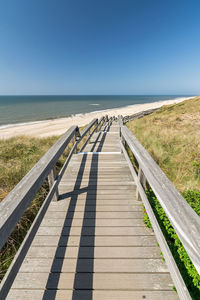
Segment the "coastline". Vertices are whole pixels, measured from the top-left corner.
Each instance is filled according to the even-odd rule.
[[[126,115],[130,115],[144,111],[149,109],[158,108],[162,107],[164,105],[168,105],[182,102],[182,101],[194,98],[197,96],[192,97],[187,97],[177,98],[170,100],[165,100],[154,102],[141,104],[137,104],[126,106],[119,108],[114,108],[86,113],[73,115],[69,117],[60,118],[29,122],[25,123],[12,124],[4,125],[0,127],[0,139],[5,139],[22,135],[26,135],[36,137],[44,137],[63,134],[69,128],[73,125],[83,126],[91,122],[92,119],[96,118],[100,118],[106,114],[109,116],[116,116],[120,114],[124,116]]]

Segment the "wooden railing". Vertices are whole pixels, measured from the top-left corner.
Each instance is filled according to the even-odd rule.
[[[49,150],[16,186],[0,204],[0,249],[3,247],[22,216],[32,201],[44,182],[46,178],[48,178],[49,186],[49,191],[25,238],[20,247],[0,285],[0,299],[5,299],[8,292],[17,273],[22,262],[39,227],[45,213],[51,201],[58,199],[58,185],[67,167],[72,156],[77,150],[78,145],[87,134],[88,136],[85,143],[88,142],[94,132],[99,129],[108,118],[104,117],[99,120],[95,119],[80,132],[78,126],[72,126]],[[55,167],[57,162],[71,141],[73,144],[71,150],[63,166],[58,175],[56,175]]]
[[[145,116],[151,114],[160,108],[153,108],[155,109],[150,109],[140,112],[136,113],[132,115],[128,115],[124,117],[123,118],[123,122],[124,124],[132,120],[133,120],[144,117]]]
[[[181,299],[191,299],[184,282],[180,274],[171,252],[163,235],[146,195],[144,187],[146,180],[160,203],[171,223],[195,267],[198,273],[200,274],[200,218],[181,195],[153,159],[127,127],[123,125],[123,120],[122,116],[119,116],[119,122],[121,129],[121,147],[128,162],[132,174],[137,186],[137,192],[142,200],[152,225],[154,231],[162,252],[167,264],[179,295]],[[127,144],[137,162],[139,168],[137,174],[130,160],[126,150],[126,146]]]

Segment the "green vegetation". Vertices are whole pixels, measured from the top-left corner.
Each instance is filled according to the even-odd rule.
[[[48,150],[56,141],[59,137],[41,138],[43,139],[21,136],[22,137],[10,138],[12,139],[1,140],[0,147],[0,202],[14,187],[26,174],[36,163]]]
[[[178,237],[170,222],[165,213],[159,202],[155,196],[152,190],[148,190],[147,193],[148,198],[156,217],[168,244],[171,251],[182,275],[185,281],[187,287],[193,299],[199,299],[200,295],[200,277],[183,246]],[[188,202],[192,207],[195,202],[195,207],[200,214],[199,206],[197,207],[200,203],[200,191],[198,192],[191,191],[187,191],[181,194]],[[147,214],[146,210],[144,210],[144,217],[143,219],[148,228],[152,228],[150,221]]]
[[[185,101],[175,105],[165,106],[152,114],[137,120],[132,121],[127,124],[128,128],[132,131],[142,144],[173,183],[179,191],[192,190],[198,190],[200,185],[200,96],[193,99]]]
[[[58,137],[39,138],[25,137],[22,136],[1,141],[0,148],[0,202],[5,197],[26,174],[48,150],[56,141]],[[0,253],[0,280],[2,279],[14,256],[32,223],[48,192],[48,184],[46,180],[21,219]],[[57,169],[60,169],[69,152],[69,147],[68,147],[57,164]]]
[[[58,140],[59,136],[56,136],[44,138],[36,138],[25,136],[18,137],[2,140],[0,144],[0,203],[16,185],[50,148]],[[20,220],[7,242],[0,252],[0,281],[1,281],[7,270],[12,260],[20,246],[37,213],[41,206],[49,190],[49,186],[47,180],[45,180],[42,186]],[[67,157],[72,146],[72,141],[61,156],[56,165],[56,171],[58,173]],[[86,135],[79,144],[78,151],[87,138]],[[81,127],[80,131],[84,128],[85,127]]]
[[[196,98],[182,102],[178,104],[164,107],[152,114],[143,118],[129,122],[127,126],[134,134],[151,155],[168,177],[182,194],[186,200],[199,216],[200,214],[200,133],[199,127],[200,123],[200,96]],[[193,299],[200,299],[200,277],[197,272],[180,241],[162,208],[151,189],[147,191],[147,196],[169,246]],[[151,224],[145,209],[144,211],[144,221],[147,226],[151,228]],[[132,158],[132,162],[135,164]]]

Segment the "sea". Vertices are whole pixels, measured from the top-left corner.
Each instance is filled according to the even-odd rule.
[[[66,117],[99,111],[104,111],[109,109],[122,107],[137,104],[142,104],[185,97],[189,97],[191,95],[119,95],[105,95],[73,96],[55,95],[39,96],[41,95],[33,96],[21,96],[0,96],[0,128],[4,128],[12,126],[16,124],[23,124],[29,122],[36,122],[44,120]]]

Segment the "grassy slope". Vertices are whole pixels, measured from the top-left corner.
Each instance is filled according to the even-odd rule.
[[[20,136],[22,137],[13,138],[6,140],[2,140],[0,144],[0,202],[13,188],[25,175],[35,164],[40,158],[56,141],[58,137],[43,138],[43,139]]]
[[[0,202],[4,198],[25,175],[35,164],[48,150],[56,141],[59,137],[39,138],[25,137],[22,136],[1,141],[0,146]],[[48,189],[47,181],[45,182],[33,201],[26,211],[6,244],[0,252],[0,280],[1,280],[21,243],[25,235],[36,215],[47,193]]]
[[[196,190],[200,188],[200,96],[193,99],[185,101],[175,105],[166,106],[154,113],[141,119],[135,120],[127,124],[128,128],[130,129],[143,145],[177,188],[180,191],[184,191],[189,189]]]
[[[44,138],[36,138],[25,136],[21,136],[19,137],[12,138],[5,140],[1,140],[0,145],[0,201],[2,201],[15,186],[50,148],[58,140],[59,136],[55,136]],[[1,281],[15,254],[23,240],[46,196],[49,189],[48,184],[46,180],[36,195],[30,206],[29,206],[5,245],[0,252],[0,281]],[[60,158],[56,165],[57,172],[60,170],[72,146],[72,143],[70,143]],[[86,138],[85,136],[77,148],[82,146]],[[85,127],[86,126],[80,127],[80,131]]]
[[[195,211],[200,216],[200,126],[200,96],[194,99],[188,100],[176,105],[166,106],[151,115],[145,117],[131,122],[127,125],[167,175]],[[152,191],[148,191],[147,195],[156,216],[171,250],[188,289],[191,295],[192,299],[200,299],[200,277],[194,267],[174,230],[158,201],[153,194]],[[148,227],[151,227],[147,214],[144,214],[144,220]]]

